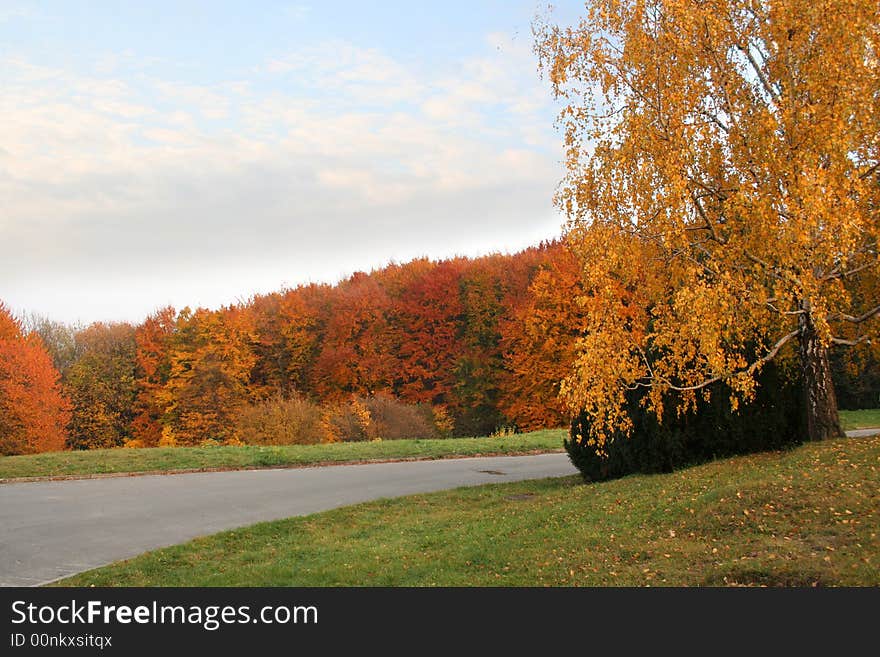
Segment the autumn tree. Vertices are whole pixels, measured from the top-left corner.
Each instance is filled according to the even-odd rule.
[[[327,296],[327,319],[318,353],[310,375],[310,388],[319,398],[332,401],[346,401],[354,394],[367,396],[391,389],[395,368],[389,347],[388,315],[391,302],[386,289],[375,274],[358,272],[331,290]]]
[[[241,307],[230,307],[214,311],[199,309],[193,312],[186,308],[177,316],[175,328],[168,341],[168,371],[166,381],[156,395],[156,403],[163,413],[159,419],[162,429],[161,445],[193,446],[208,440],[224,443],[237,441],[235,418],[250,403],[263,399],[268,392],[252,382],[256,358],[254,350],[255,334],[251,316]]]
[[[286,375],[289,387],[299,393],[310,393],[309,382],[312,370],[324,338],[327,321],[329,285],[309,284],[284,294],[280,301],[278,314],[280,323]]]
[[[560,395],[560,382],[564,379],[573,360],[577,341],[586,331],[584,314],[576,300],[585,294],[586,289],[577,258],[562,244],[554,244],[547,249],[541,268],[534,274],[525,295],[513,305],[510,315],[501,322],[502,346],[504,357],[504,376],[498,408],[520,429],[528,431],[565,425],[569,419],[566,406]]]
[[[409,402],[445,405],[449,403],[455,381],[453,372],[456,360],[461,350],[459,339],[459,327],[462,311],[459,295],[460,265],[455,261],[431,262],[420,258],[397,269],[397,289],[393,293],[389,317],[389,335],[394,361],[394,388],[400,398]]]
[[[127,323],[96,323],[75,333],[76,351],[79,355],[74,363],[68,366],[63,377],[64,387],[73,405],[67,440],[68,446],[75,449],[108,448],[122,445],[130,438],[136,394],[136,352],[135,329]]]
[[[162,436],[161,419],[164,413],[164,406],[159,398],[169,378],[171,369],[169,352],[173,335],[176,329],[176,310],[171,307],[165,307],[151,314],[135,329],[135,365],[136,391],[133,410],[134,414],[131,430],[132,444],[136,446],[151,447],[157,446]]]
[[[505,385],[509,382],[503,342],[502,327],[520,305],[527,299],[529,282],[545,256],[542,248],[534,247],[513,255],[494,254],[468,261],[464,264],[459,291],[463,308],[461,324],[461,349],[456,361],[455,406],[457,416],[456,433],[482,435],[510,422],[510,418],[503,413],[500,400],[505,394]]]
[[[716,381],[727,383],[734,399],[749,399],[760,367],[796,345],[807,411],[808,437],[812,440],[841,435],[828,357],[829,348],[868,342],[877,333],[878,298],[876,280],[880,226],[880,2],[860,0],[595,0],[577,27],[538,25],[536,46],[544,69],[566,106],[560,117],[565,130],[568,173],[557,199],[569,218],[565,234],[592,288],[581,299],[591,330],[579,343],[573,371],[563,388],[570,404],[591,414],[593,438],[600,443],[611,430],[628,424],[623,405],[627,389],[646,388],[649,407],[662,414],[663,400],[672,394],[684,408]]]
[[[21,324],[16,320],[6,306],[0,301],[0,454],[10,455],[62,450],[65,445],[65,430],[69,417],[69,405],[60,388],[59,375],[39,336],[34,333],[24,335]]]
[[[66,324],[37,313],[30,313],[22,321],[25,333],[37,333],[51,357],[58,372],[63,376],[67,369],[76,361],[80,354],[76,342],[76,333],[83,328],[78,325],[72,325]]]

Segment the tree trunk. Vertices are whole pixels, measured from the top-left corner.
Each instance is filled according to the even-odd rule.
[[[814,441],[841,437],[845,435],[840,426],[837,402],[830,369],[827,347],[822,342],[816,330],[813,320],[808,310],[800,318],[801,333],[799,337],[806,419],[807,440]]]

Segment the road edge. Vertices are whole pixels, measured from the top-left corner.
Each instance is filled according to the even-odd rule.
[[[453,454],[430,457],[405,457],[381,459],[357,459],[342,461],[319,461],[304,463],[297,463],[242,466],[224,466],[197,468],[120,472],[37,476],[0,478],[0,486],[21,483],[100,479],[111,478],[202,473],[272,470],[279,470],[352,465],[426,461],[490,457],[523,456],[561,453],[565,450],[561,447],[557,449],[545,449],[498,452],[484,452],[469,454]]]

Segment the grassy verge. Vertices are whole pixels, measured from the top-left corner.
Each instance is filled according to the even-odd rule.
[[[864,410],[846,411],[839,411],[842,426],[844,430],[848,430],[880,427],[880,409],[862,409]]]
[[[209,469],[298,466],[322,463],[380,460],[526,453],[540,451],[558,451],[562,449],[564,430],[544,430],[504,437],[482,438],[460,438],[436,440],[407,440],[309,445],[178,448],[116,449],[49,453],[34,455],[0,457],[0,480],[25,477],[84,476],[97,474]]]
[[[880,585],[880,438],[869,437],[808,444],[788,452],[762,454],[719,461],[666,475],[638,476],[587,486],[574,477],[479,487],[362,504],[305,517],[265,523],[200,539],[66,579],[60,585],[190,586],[507,585]]]

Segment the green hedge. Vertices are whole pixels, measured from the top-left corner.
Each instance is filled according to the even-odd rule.
[[[839,408],[849,410],[858,410],[878,407],[880,403],[880,363],[873,353],[864,349],[858,350],[832,350],[830,360],[834,385]]]
[[[695,412],[677,416],[674,411],[665,412],[662,424],[640,404],[641,395],[633,393],[628,400],[628,411],[635,427],[630,437],[615,434],[606,449],[607,457],[598,457],[593,447],[577,443],[572,436],[589,434],[589,420],[583,412],[573,420],[569,439],[564,443],[572,462],[587,481],[597,481],[625,476],[629,474],[669,472],[677,468],[727,456],[788,447],[803,442],[804,422],[801,388],[798,381],[786,375],[776,366],[771,364],[765,367],[760,376],[758,389],[752,402],[740,405],[737,411],[731,409],[728,389],[720,384],[713,386],[709,403],[699,398]],[[670,409],[674,408],[674,400],[670,398],[667,403]]]

